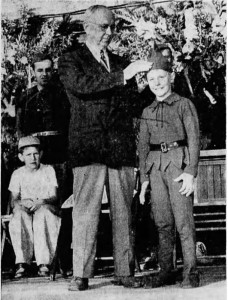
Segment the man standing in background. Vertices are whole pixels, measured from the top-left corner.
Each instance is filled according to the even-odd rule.
[[[53,166],[55,170],[58,183],[58,200],[60,205],[67,199],[72,192],[72,173],[67,164],[67,154],[68,132],[70,113],[70,105],[63,86],[54,72],[53,67],[53,62],[51,57],[42,53],[38,53],[33,57],[32,66],[37,84],[23,93],[17,106],[16,115],[16,120],[17,134],[19,138],[25,136],[31,135],[39,138],[41,142],[41,147],[44,153],[41,159],[42,164],[49,164]],[[66,213],[64,209],[61,230],[61,234],[65,235],[64,242],[61,243],[60,252],[61,267],[62,271],[71,268],[71,259],[67,259],[72,255],[66,255],[70,250],[71,237],[65,238],[72,225],[69,216],[64,216]]]

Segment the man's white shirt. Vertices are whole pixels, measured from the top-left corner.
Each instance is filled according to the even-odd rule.
[[[107,64],[107,68],[104,64],[101,59],[101,53],[100,55],[101,50],[101,49],[100,49],[94,45],[90,43],[87,41],[86,40],[86,45],[96,60],[100,63],[106,68],[108,72],[110,72],[110,68],[109,59],[106,49],[102,49],[105,57]]]

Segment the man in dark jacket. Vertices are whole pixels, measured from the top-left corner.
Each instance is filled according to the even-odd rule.
[[[70,104],[62,84],[58,78],[58,74],[54,74],[52,58],[42,53],[37,53],[33,58],[33,63],[32,67],[36,80],[37,84],[23,93],[17,106],[16,115],[17,133],[19,138],[23,136],[33,135],[40,139],[43,155],[40,161],[44,164],[50,164],[55,168],[58,184],[58,196],[60,205],[67,199],[72,192],[72,173],[67,164],[67,149],[68,133],[70,113]],[[63,218],[66,213],[64,209],[61,231],[65,238],[64,244],[62,241],[60,257],[61,259],[61,269],[71,268],[71,261],[68,262],[66,253],[70,252],[70,238],[66,239],[66,235],[69,230],[68,225],[71,229],[71,218]]]
[[[64,174],[66,170],[68,132],[70,113],[70,104],[62,84],[58,78],[58,75],[53,73],[53,63],[51,57],[41,53],[37,53],[33,59],[33,69],[37,84],[23,93],[17,106],[16,119],[17,133],[19,138],[23,136],[31,135],[36,136],[40,139],[43,152],[42,163],[46,164],[50,164],[54,166],[56,172],[59,185],[61,186],[60,191],[61,202],[69,196],[63,194],[63,186]]]
[[[67,139],[69,122],[70,106],[67,96],[61,83],[53,72],[53,63],[51,57],[41,53],[38,53],[33,60],[33,69],[37,84],[23,93],[17,106],[16,122],[17,124],[17,133],[19,137],[29,135],[37,136],[41,141],[42,148],[44,153],[42,159],[42,163],[53,164],[58,164],[66,161],[67,153]]]
[[[129,66],[126,60],[109,52],[107,48],[114,29],[114,15],[106,6],[94,5],[85,12],[84,27],[86,34],[86,43],[74,51],[65,54],[59,61],[59,71],[60,77],[66,89],[71,105],[71,117],[69,131],[69,154],[74,176],[73,239],[73,267],[74,277],[70,284],[69,290],[83,290],[88,289],[88,278],[93,276],[94,263],[96,252],[96,238],[102,198],[105,183],[107,180],[110,193],[110,198],[114,251],[115,273],[118,283],[128,287],[139,287],[140,285],[134,278],[134,259],[133,240],[131,224],[131,206],[134,184],[134,170],[136,155],[135,135],[133,125],[133,117],[141,114],[143,103],[136,100],[137,88],[133,78],[138,72],[149,70],[152,63],[141,61],[133,62]]]

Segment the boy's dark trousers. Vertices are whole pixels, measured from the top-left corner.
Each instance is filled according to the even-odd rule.
[[[191,196],[187,197],[179,192],[182,185],[182,181],[178,182],[173,181],[184,172],[171,162],[163,171],[161,166],[160,171],[154,166],[152,167],[150,175],[151,193],[151,204],[156,226],[158,228],[159,240],[159,248],[158,259],[161,270],[160,274],[168,274],[171,270],[173,266],[173,249],[175,241],[175,224],[179,234],[181,242],[183,258],[183,279],[196,270],[195,236],[195,228],[193,214],[193,202]]]

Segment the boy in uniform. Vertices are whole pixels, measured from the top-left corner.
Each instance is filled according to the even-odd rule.
[[[145,193],[149,183],[151,187],[151,207],[159,236],[159,250],[158,257],[160,268],[158,276],[152,277],[145,285],[146,288],[155,288],[172,282],[172,277],[171,272],[173,265],[173,251],[175,240],[175,225],[180,236],[183,256],[183,277],[182,288],[199,287],[199,277],[196,267],[195,238],[195,230],[193,214],[193,203],[191,195],[193,191],[194,178],[197,174],[200,147],[199,136],[199,124],[196,110],[192,102],[188,99],[184,98],[173,92],[171,86],[174,79],[174,74],[172,71],[171,60],[163,55],[161,51],[153,52],[148,60],[153,62],[153,66],[147,74],[147,80],[151,91],[156,95],[156,99],[151,105],[144,109],[141,120],[138,149],[141,181],[142,187],[139,201],[143,204],[145,200]]]

